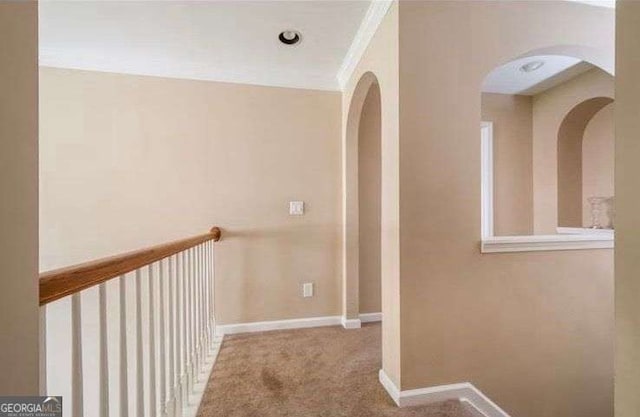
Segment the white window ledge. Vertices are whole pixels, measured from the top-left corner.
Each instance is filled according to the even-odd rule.
[[[481,253],[487,253],[516,252],[541,251],[575,250],[592,249],[612,249],[614,246],[614,234],[612,230],[610,233],[585,233],[550,235],[507,236],[484,238],[481,243]]]

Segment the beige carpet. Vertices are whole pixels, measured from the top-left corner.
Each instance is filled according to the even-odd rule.
[[[378,381],[378,373],[381,363],[381,328],[379,323],[365,326],[358,330],[345,330],[341,327],[329,327],[225,336],[198,413],[199,417],[221,416],[228,417],[273,417],[278,416],[301,417],[388,417],[481,417],[467,405],[454,401],[426,406],[399,409],[393,402]]]

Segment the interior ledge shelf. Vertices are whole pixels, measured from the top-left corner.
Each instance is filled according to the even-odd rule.
[[[614,231],[606,233],[599,231],[595,233],[544,235],[512,236],[489,237],[485,238],[481,241],[481,253],[488,253],[517,252],[542,251],[575,250],[594,249],[610,249],[614,248]]]

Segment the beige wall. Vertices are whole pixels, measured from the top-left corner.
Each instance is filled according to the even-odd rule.
[[[399,42],[398,33],[398,4],[394,1],[345,86],[342,94],[343,186],[344,239],[343,288],[343,314],[349,318],[357,316],[359,307],[358,272],[358,202],[356,197],[358,193],[358,158],[357,127],[362,106],[372,77],[379,83],[381,102],[381,289],[383,321],[382,326],[382,346],[383,368],[392,381],[399,385],[400,381],[400,294],[399,279],[400,275],[399,218],[399,78],[398,55]]]
[[[2,308],[0,319],[0,394],[5,395],[37,395],[39,387],[38,336],[39,319],[37,273],[38,247],[37,213],[38,197],[37,170],[38,150],[37,146],[38,124],[37,104],[38,100],[37,55],[38,48],[37,21],[37,2],[0,2],[0,101],[0,189],[2,193],[2,202],[0,206],[0,263],[2,267],[2,276],[0,290],[0,304]]]
[[[586,227],[591,226],[591,215],[590,206],[587,200],[590,196],[614,197],[614,104],[609,104],[598,112],[589,122],[584,132],[582,147],[582,210],[582,225]],[[601,215],[601,224],[607,227],[610,220],[605,213]]]
[[[477,129],[481,119],[480,92],[482,80],[495,67],[525,53],[570,52],[610,68],[613,59],[614,11],[561,1],[478,2],[474,1],[400,2],[400,198],[401,386],[402,390],[470,381],[515,417],[550,417],[567,416],[600,417],[613,415],[613,295],[612,250],[493,254],[480,254],[480,158]],[[581,45],[574,48],[552,48],[556,45]]]
[[[614,81],[612,76],[597,67],[556,87],[535,96],[533,102],[533,171],[534,193],[534,234],[554,234],[558,225],[580,227],[582,219],[582,181],[580,177],[582,172],[581,142],[586,124],[603,105],[586,106],[582,110],[583,115],[575,113],[574,121],[567,121],[566,116],[579,105],[591,99],[600,97],[614,98]],[[574,159],[562,157],[558,152],[561,148]],[[568,214],[562,219],[558,218],[559,211]],[[571,173],[579,173],[578,177],[571,179]],[[564,140],[559,140],[559,135],[565,136]],[[565,162],[559,166],[559,158]],[[559,184],[559,179],[566,181]],[[565,190],[559,194],[560,189]]]
[[[41,86],[41,179],[41,270],[45,270],[205,232],[215,224],[223,228],[224,238],[216,247],[216,317],[219,324],[333,315],[340,314],[340,93],[264,87],[42,68],[40,76]],[[306,204],[305,216],[288,216],[289,200],[303,200]],[[315,282],[315,297],[301,298],[301,283]]]
[[[374,83],[370,88],[363,105],[358,135],[359,236],[359,313],[373,313],[381,311],[380,239],[381,158],[380,117],[380,93],[378,85]]]
[[[496,236],[513,235],[528,235],[533,233],[533,185],[532,152],[532,96],[482,93],[481,101],[482,120],[493,122],[494,194],[494,232]]]
[[[616,417],[635,417],[640,416],[640,333],[640,279],[638,279],[640,268],[640,198],[638,192],[638,179],[640,175],[640,54],[640,3],[629,0],[622,0],[617,2],[616,89],[615,119],[616,131],[616,146],[615,155],[616,175],[615,179],[617,215],[616,220],[616,256],[615,260],[616,280],[616,377],[615,412]]]

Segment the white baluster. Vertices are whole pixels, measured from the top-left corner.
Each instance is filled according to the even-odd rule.
[[[159,262],[159,315],[159,339],[160,373],[159,377],[160,381],[160,399],[161,415],[165,417],[167,413],[166,402],[166,385],[167,381],[166,366],[166,350],[165,327],[166,322],[165,318],[167,315],[165,308],[165,293],[164,289],[167,278],[164,259]]]
[[[202,365],[204,362],[204,352],[202,340],[203,340],[202,327],[202,302],[204,301],[202,297],[202,247],[198,244],[198,269],[197,282],[198,284],[196,288],[197,291],[198,303],[196,304],[198,308],[198,356],[199,360],[198,375],[199,375],[202,369]]]
[[[194,384],[198,380],[200,360],[199,353],[199,334],[198,295],[198,270],[199,264],[197,246],[192,249],[193,274],[192,278],[193,292],[192,290],[193,298],[192,300],[193,304],[193,312],[194,344]]]
[[[149,332],[149,401],[149,417],[156,417],[157,402],[156,397],[157,384],[156,383],[156,355],[155,332],[155,278],[153,265],[148,265],[148,283],[149,301],[148,305],[149,319],[149,324],[148,328]]]
[[[200,358],[200,287],[200,256],[198,247],[197,246],[193,249],[194,259],[193,289],[194,305],[195,329],[196,343],[196,363],[195,380],[198,381],[198,377],[200,374],[200,367],[201,363]]]
[[[127,330],[126,326],[127,322],[126,311],[126,278],[123,274],[119,279],[120,326],[120,364],[119,381],[120,403],[120,417],[128,417],[128,383],[127,372],[128,368],[127,351]]]
[[[183,299],[184,337],[184,342],[183,346],[184,352],[184,364],[185,388],[184,403],[186,406],[189,402],[189,395],[192,385],[191,374],[191,318],[190,301],[191,297],[190,290],[190,254],[188,250],[184,252],[183,265]]]
[[[109,383],[108,360],[108,346],[107,323],[107,310],[106,287],[106,283],[99,284],[99,331],[100,335],[99,344],[99,384],[100,388],[99,393],[99,413],[100,417],[109,417]]]
[[[193,391],[195,380],[195,373],[196,361],[195,354],[196,350],[195,335],[195,286],[194,284],[195,266],[193,249],[190,249],[188,258],[189,260],[188,266],[189,272],[188,278],[189,288],[189,316],[190,356],[190,393],[194,392]]]
[[[208,315],[207,312],[208,300],[206,282],[207,270],[206,253],[206,249],[207,241],[201,245],[201,261],[202,265],[201,282],[201,293],[202,303],[201,308],[202,322],[201,326],[202,326],[203,354],[203,358],[206,358],[208,355],[208,332],[207,319]]]
[[[185,336],[184,315],[184,308],[185,304],[184,299],[185,294],[184,287],[184,252],[181,252],[177,258],[177,342],[176,351],[177,349],[178,390],[179,400],[176,408],[178,412],[177,415],[181,416],[183,407],[186,403],[186,398],[185,394],[186,390],[185,385],[185,358],[184,351],[186,340]]]
[[[197,380],[199,364],[198,347],[197,304],[197,252],[196,248],[192,248],[191,252],[192,274],[191,280],[192,290],[192,325],[193,333],[192,337],[193,343],[193,376],[194,386]]]
[[[207,346],[207,352],[211,352],[211,347],[213,344],[213,336],[211,332],[211,304],[214,300],[211,300],[211,281],[208,279],[211,275],[211,261],[209,258],[209,245],[211,245],[211,241],[208,241],[204,248],[204,259],[206,267],[204,278],[205,286],[205,290],[207,294],[207,306],[206,311],[207,315],[206,319],[207,327],[207,339],[209,342]]]
[[[207,357],[209,353],[210,341],[210,330],[208,318],[209,307],[210,299],[209,301],[208,280],[209,267],[207,254],[208,246],[209,242],[205,242],[202,249],[203,263],[204,267],[202,280],[203,284],[203,291],[204,303],[203,307],[204,321],[203,325],[204,333],[204,341],[205,339],[204,352]]]
[[[169,360],[168,373],[169,402],[170,406],[168,412],[169,416],[175,416],[176,398],[176,394],[175,377],[176,373],[175,348],[175,311],[174,285],[176,277],[174,265],[174,258],[172,255],[168,260],[168,268],[169,272],[168,277],[168,294],[169,328],[169,349],[168,356]]]
[[[210,243],[210,247],[208,256],[210,265],[209,277],[208,277],[210,285],[210,300],[211,298],[210,313],[211,332],[212,342],[215,337],[215,280],[215,260],[214,243],[212,240]]]
[[[201,292],[201,279],[202,273],[201,254],[200,245],[195,247],[196,260],[195,291],[196,300],[195,304],[196,312],[196,324],[197,360],[196,377],[199,377],[202,366],[202,334],[201,330],[202,328],[201,323],[202,319],[201,308],[202,301]]]
[[[142,326],[142,312],[141,303],[142,293],[141,284],[142,276],[141,271],[139,268],[136,272],[136,352],[136,417],[144,417],[144,405],[143,362]]]
[[[205,285],[206,270],[205,253],[205,248],[206,242],[200,246],[200,260],[201,264],[200,285],[201,292],[200,295],[201,302],[200,306],[201,318],[201,353],[203,360],[203,364],[207,353],[207,339],[208,341],[207,335],[206,316],[207,318],[206,309],[206,305],[207,301]]]
[[[189,253],[188,250],[183,253],[183,275],[182,279],[183,283],[183,303],[182,307],[183,323],[183,336],[184,336],[182,348],[183,348],[183,363],[184,388],[185,398],[184,396],[185,405],[187,405],[189,400],[188,394],[190,387],[190,354],[189,350],[190,344],[190,335],[189,330],[190,317],[189,302],[190,298],[189,289],[189,269],[188,265],[189,259]]]
[[[72,384],[72,396],[73,400],[72,409],[72,413],[73,417],[83,417],[83,370],[82,357],[81,302],[81,296],[79,292],[72,295]]]

